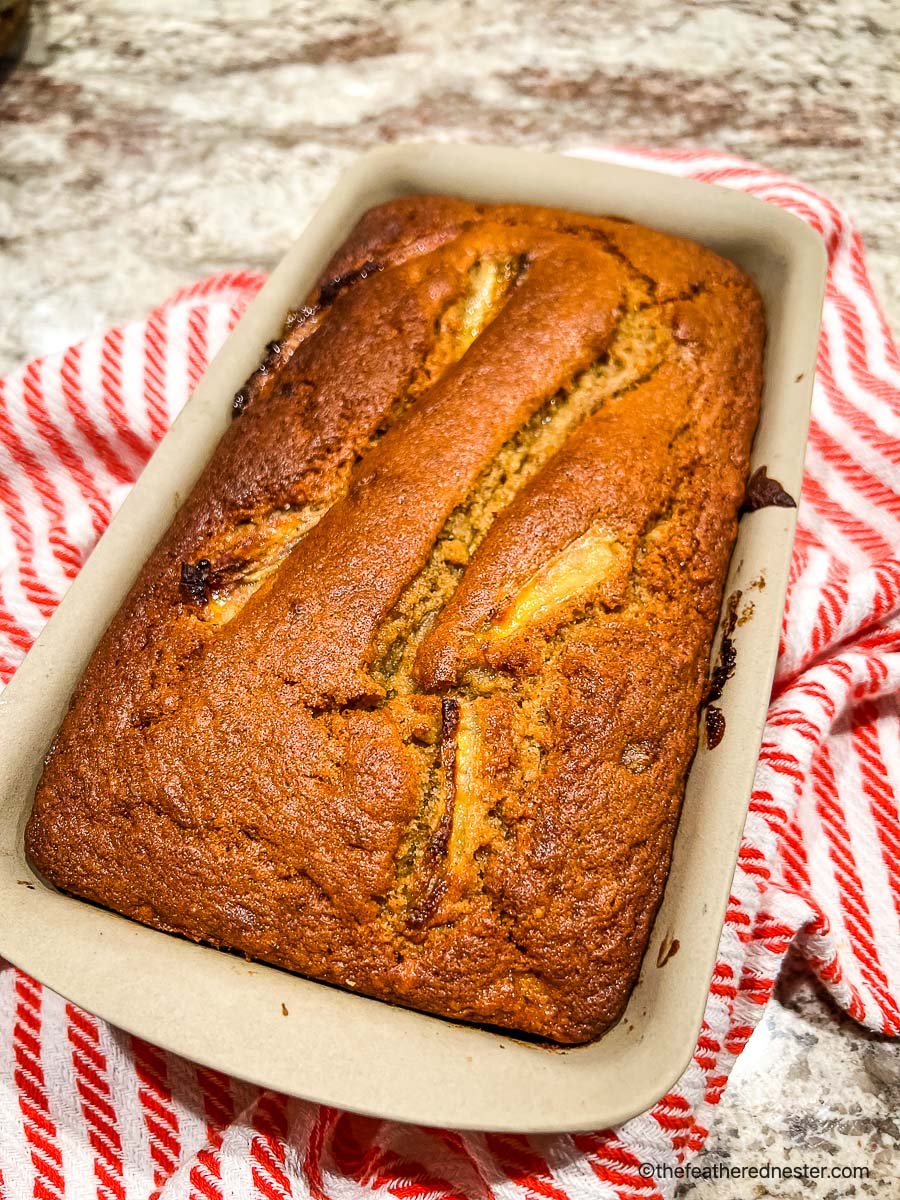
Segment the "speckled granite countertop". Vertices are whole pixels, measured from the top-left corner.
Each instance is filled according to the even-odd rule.
[[[380,142],[424,137],[501,142],[552,149],[617,143],[710,146],[756,158],[825,190],[853,214],[863,234],[875,282],[895,330],[900,325],[897,124],[900,101],[900,11],[892,0],[738,0],[563,2],[556,0],[412,0],[406,2],[279,0],[57,0],[38,5],[25,59],[0,86],[0,276],[3,300],[0,370],[145,310],[179,285],[226,266],[272,267],[353,155]],[[681,1186],[679,1200],[892,1196],[900,1194],[900,1049],[843,1019],[797,970],[790,969],[733,1075],[709,1144],[706,1161],[823,1163],[831,1156],[872,1169],[867,1183],[787,1184],[697,1182]]]

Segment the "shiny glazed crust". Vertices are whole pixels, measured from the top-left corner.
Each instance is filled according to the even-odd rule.
[[[764,318],[756,288],[738,268],[699,246],[610,218],[413,195],[369,211],[235,402],[235,421],[96,650],[49,756],[25,837],[31,862],[57,885],[138,920],[403,1005],[572,1043],[594,1038],[619,1017],[636,980],[666,876],[687,771],[696,748],[708,659],[744,489],[761,388]]]

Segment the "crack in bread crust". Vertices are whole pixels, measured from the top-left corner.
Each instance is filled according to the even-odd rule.
[[[373,674],[388,695],[416,689],[412,667],[420,642],[452,594],[470,560],[499,513],[510,504],[519,490],[548,463],[575,430],[602,406],[622,396],[654,375],[670,348],[666,328],[652,325],[645,310],[631,310],[622,317],[609,348],[599,360],[574,380],[571,389],[552,396],[501,449],[472,488],[464,503],[451,513],[418,577],[410,584],[377,634]]]
[[[764,326],[758,293],[738,268],[698,246],[612,218],[412,195],[367,213],[239,395],[236,420],[101,642],[50,753],[26,835],[30,860],[59,886],[150,924],[408,1006],[572,1043],[596,1036],[620,1015],[633,985],[665,880],[686,775],[696,748],[698,714],[759,404]]]
[[[233,528],[223,530],[204,547],[198,562],[209,562],[208,581],[190,597],[198,606],[200,619],[222,626],[235,617],[258,588],[273,576],[304,537],[348,488],[354,462],[348,459],[329,481],[327,491],[304,505],[264,510],[247,517]],[[435,321],[435,333],[432,345],[377,428],[356,452],[356,462],[375,446],[401,414],[458,361],[504,305],[509,292],[527,268],[525,256],[499,258],[479,257],[466,272],[461,292],[449,301]],[[376,265],[367,263],[366,268],[332,280],[332,298],[346,287],[372,275]],[[283,339],[269,345],[269,355],[285,363],[300,343]],[[247,404],[248,389],[243,390],[242,410]],[[273,369],[267,359],[264,375]]]

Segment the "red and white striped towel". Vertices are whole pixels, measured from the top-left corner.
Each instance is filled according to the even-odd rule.
[[[679,1164],[700,1150],[732,1067],[763,1012],[787,948],[794,942],[840,1005],[864,1024],[886,1033],[900,1033],[900,735],[897,722],[900,651],[900,362],[868,280],[859,239],[846,217],[822,196],[791,180],[732,158],[714,154],[615,151],[601,157],[738,187],[799,214],[823,235],[831,259],[812,428],[778,672],[749,815],[701,1036],[686,1074],[652,1110],[612,1131],[539,1138],[454,1133],[356,1117],[253,1088],[160,1051],[82,1012],[11,967],[0,970],[0,1200],[61,1197],[136,1198],[431,1197],[572,1198],[670,1196],[675,1185],[642,1178],[641,1163]],[[16,372],[0,384],[0,671],[8,679],[262,277],[234,272],[184,290],[148,317]]]

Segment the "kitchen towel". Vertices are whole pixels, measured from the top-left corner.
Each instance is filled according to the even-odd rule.
[[[650,1111],[615,1129],[548,1137],[460,1133],[359,1117],[267,1092],[170,1055],[85,1013],[5,963],[0,971],[0,1200],[73,1198],[191,1200],[304,1197],[503,1198],[671,1197],[676,1185],[650,1168],[683,1163],[701,1149],[733,1065],[763,1013],[784,956],[793,944],[842,1008],[873,1030],[900,1033],[900,727],[900,363],[866,273],[861,244],[849,220],[827,198],[792,180],[732,157],[700,152],[601,151],[595,156],[743,189],[800,216],[823,236],[830,262],[810,440],[778,669],[756,780],[703,1025],[691,1064],[678,1082]],[[258,273],[219,275],[178,293],[148,317],[26,366],[0,383],[0,670],[7,681],[241,311],[265,280]]]

